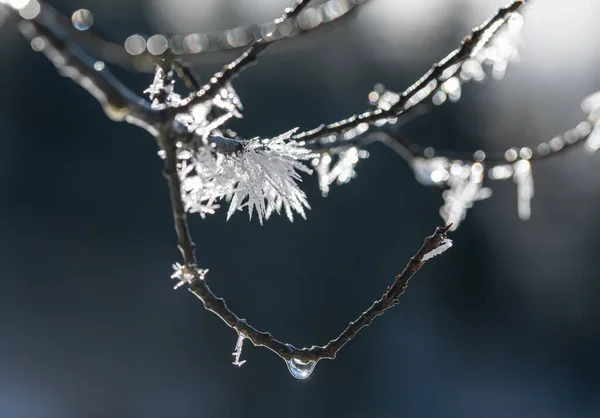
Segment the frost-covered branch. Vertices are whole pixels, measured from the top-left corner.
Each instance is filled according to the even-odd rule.
[[[323,346],[313,346],[309,348],[298,348],[280,341],[267,332],[259,331],[228,308],[224,299],[217,297],[210,289],[205,279],[205,270],[198,269],[194,251],[195,247],[189,232],[187,217],[179,190],[181,186],[177,170],[177,151],[174,145],[166,147],[165,172],[169,186],[179,247],[184,260],[184,265],[177,268],[184,270],[177,278],[186,277],[189,284],[189,290],[203,302],[205,308],[218,316],[229,326],[257,346],[264,346],[289,362],[290,370],[297,370],[303,366],[312,371],[311,364],[323,359],[334,359],[343,346],[354,338],[361,329],[371,324],[377,316],[382,315],[385,311],[398,303],[400,297],[406,289],[410,278],[421,268],[425,261],[449,247],[450,243],[446,236],[447,228],[438,227],[431,236],[427,237],[421,249],[412,257],[403,271],[395,279],[384,295],[347,327],[339,336]],[[292,373],[297,377],[303,378],[309,375],[304,372]]]
[[[253,42],[249,48],[240,56],[235,60],[224,66],[220,72],[214,74],[209,83],[182,103],[180,108],[174,109],[176,113],[183,111],[190,111],[193,106],[200,104],[212,99],[216,95],[220,89],[227,87],[228,83],[250,65],[254,63],[262,52],[267,49],[273,39],[273,32],[268,32],[264,36]],[[296,17],[307,7],[310,0],[297,0],[294,6],[287,8],[283,15],[273,21],[275,31],[278,26],[283,24]]]
[[[43,53],[55,66],[61,75],[68,77],[84,88],[99,101],[104,111],[109,118],[116,121],[125,121],[140,126],[153,134],[157,132],[162,122],[162,118],[160,114],[152,109],[149,103],[138,96],[125,86],[106,69],[103,62],[94,59],[68,37],[65,29],[55,18],[55,14],[46,12],[46,5],[41,3],[38,13],[27,18],[13,8],[8,9],[10,20],[17,22],[21,33],[30,41],[33,48]],[[0,7],[8,7],[0,4]]]
[[[435,64],[422,76],[402,93],[394,104],[386,108],[382,107],[346,118],[340,121],[320,126],[311,130],[299,133],[293,136],[293,140],[301,140],[305,141],[333,134],[337,134],[356,127],[362,124],[372,124],[378,121],[396,117],[412,108],[436,91],[437,87],[445,81],[452,78],[460,69],[464,61],[478,53],[492,38],[497,31],[501,29],[508,18],[524,4],[525,0],[517,0],[501,9],[485,23],[473,29],[471,34],[464,38],[460,47]]]

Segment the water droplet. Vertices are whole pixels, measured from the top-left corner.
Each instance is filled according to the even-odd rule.
[[[517,151],[515,148],[511,148],[506,151],[504,156],[507,161],[511,162],[516,160],[518,156]]]
[[[208,37],[206,35],[197,33],[191,33],[193,34],[186,35],[183,40],[183,47],[185,52],[193,54],[198,53],[207,48],[209,43]]]
[[[20,14],[23,18],[28,20],[35,19],[39,14],[41,10],[41,7],[38,1],[34,0],[28,0],[22,8],[18,8]]]
[[[154,55],[160,55],[164,53],[168,48],[168,41],[166,37],[162,35],[158,34],[150,37],[147,42],[147,48],[150,53]]]
[[[130,35],[126,40],[124,45],[127,52],[131,55],[139,55],[143,53],[146,48],[147,43],[144,37],[138,34]]]
[[[87,30],[93,25],[94,19],[92,14],[89,10],[83,9],[79,9],[73,13],[72,18],[72,23],[75,28],[81,31]]]
[[[305,379],[309,377],[312,373],[317,363],[313,361],[305,362],[301,361],[297,359],[286,360],[287,366],[292,376],[298,379]]]
[[[102,71],[105,67],[105,63],[102,61],[96,61],[94,64],[94,69],[98,71]]]
[[[46,44],[44,38],[40,37],[36,37],[31,40],[31,45],[32,49],[36,52],[40,52],[41,51],[45,48]]]
[[[526,159],[527,160],[531,158],[532,156],[532,151],[530,148],[526,147],[523,148],[522,147],[519,153],[519,154],[522,159]]]
[[[480,150],[479,150],[474,153],[474,160],[480,162],[484,161],[486,157],[486,153],[484,151]]]

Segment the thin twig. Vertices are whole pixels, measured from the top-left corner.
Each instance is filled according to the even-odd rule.
[[[10,10],[11,19],[17,22],[21,33],[31,42],[37,42],[41,50],[56,67],[60,74],[68,77],[84,88],[100,102],[104,111],[109,118],[116,121],[126,121],[141,127],[155,135],[163,121],[162,114],[152,109],[150,103],[138,96],[125,86],[106,69],[102,66],[95,68],[97,61],[88,55],[78,44],[74,43],[67,37],[64,29],[59,22],[55,20],[53,14],[46,13],[46,5],[42,4],[40,12],[35,19],[30,20],[24,19],[14,10]]]
[[[368,131],[351,139],[337,139],[333,141],[311,141],[306,144],[306,148],[316,152],[326,152],[330,150],[343,150],[351,147],[364,148],[374,142],[379,142],[387,146],[397,153],[410,165],[415,158],[443,157],[450,160],[475,161],[474,153],[439,150],[433,150],[410,141],[404,136],[384,131]],[[594,116],[590,115],[575,127],[558,136],[531,148],[531,156],[527,159],[532,162],[541,162],[571,150],[584,143],[593,134],[594,126],[598,123]],[[484,151],[485,157],[482,161],[488,167],[513,163],[515,159],[507,159],[506,152],[500,153],[488,153]],[[234,144],[228,142],[216,145],[224,150],[231,149],[235,151]],[[513,148],[518,153],[521,148]]]
[[[410,102],[418,93],[430,83],[438,81],[445,71],[455,66],[458,72],[458,65],[467,58],[484,42],[484,35],[489,36],[499,29],[498,23],[503,21],[524,4],[524,0],[516,0],[511,4],[498,10],[496,14],[483,24],[473,29],[471,34],[464,38],[460,47],[435,64],[422,76],[402,93],[398,102],[386,110],[380,108],[360,114],[355,114],[348,118],[327,125],[323,124],[316,128],[293,135],[292,140],[301,140],[305,141],[333,134],[338,134],[355,127],[362,123],[372,124],[377,121],[398,116],[414,107]],[[429,96],[434,89],[430,93],[421,97],[419,101]]]
[[[193,106],[210,100],[220,89],[225,87],[227,83],[242,72],[246,68],[257,60],[258,56],[272,43],[267,42],[270,37],[268,33],[267,36],[256,41],[240,56],[237,59],[223,67],[222,71],[214,74],[209,83],[191,96],[179,108],[172,108],[172,113],[175,114],[189,111]],[[286,9],[283,15],[274,21],[275,25],[280,25],[288,20],[297,16],[302,10],[306,8],[310,0],[298,0],[293,7]]]

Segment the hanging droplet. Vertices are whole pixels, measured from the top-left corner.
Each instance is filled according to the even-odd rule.
[[[313,361],[305,362],[301,361],[297,359],[286,360],[287,366],[292,376],[298,379],[305,379],[309,377],[312,373],[317,363]]]
[[[87,30],[93,25],[94,19],[92,14],[89,10],[83,9],[79,9],[73,13],[72,18],[72,23],[75,28],[81,31]]]

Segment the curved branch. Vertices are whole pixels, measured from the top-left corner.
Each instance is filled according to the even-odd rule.
[[[374,303],[354,321],[336,338],[332,340],[324,346],[315,346],[308,348],[298,348],[280,341],[267,332],[260,331],[252,326],[245,320],[240,318],[231,310],[227,306],[225,300],[216,296],[210,289],[204,278],[203,270],[198,270],[197,261],[195,254],[195,245],[190,234],[181,194],[181,184],[177,170],[177,150],[175,138],[164,138],[164,149],[166,154],[164,174],[168,182],[173,215],[179,248],[183,258],[186,274],[190,276],[189,283],[189,290],[203,302],[205,308],[218,316],[222,321],[252,342],[256,346],[264,346],[286,360],[296,359],[305,362],[326,359],[334,359],[343,346],[354,338],[359,331],[370,324],[387,310],[398,303],[399,298],[406,290],[409,280],[423,265],[425,255],[439,248],[446,239],[446,233],[449,227],[438,227],[431,236],[427,237],[422,247],[410,260],[406,266],[379,300]]]

